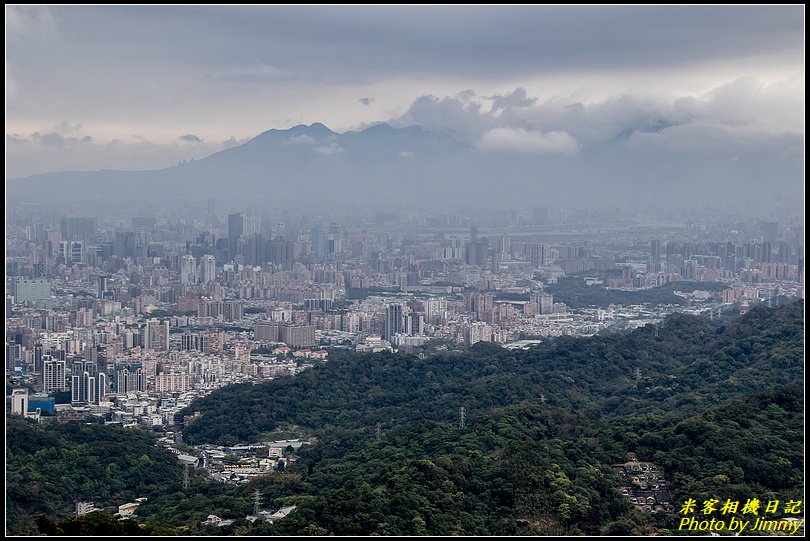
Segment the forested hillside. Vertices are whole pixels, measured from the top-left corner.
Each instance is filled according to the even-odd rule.
[[[667,318],[657,330],[651,325],[626,333],[580,338],[564,337],[541,344],[528,351],[506,350],[492,343],[478,343],[467,353],[439,353],[422,360],[415,356],[387,353],[350,356],[310,370],[294,378],[276,380],[266,385],[229,386],[192,405],[186,414],[198,409],[203,417],[187,427],[183,434],[188,443],[232,443],[256,440],[260,434],[286,422],[321,430],[331,427],[364,431],[378,422],[403,428],[412,420],[455,423],[460,406],[465,408],[470,421],[492,408],[545,397],[548,405],[589,416],[678,411],[685,413],[701,411],[723,399],[799,380],[803,373],[803,304],[796,303],[771,310],[761,308],[720,328],[696,317],[675,314]]]
[[[674,499],[800,499],[804,489],[803,462],[803,302],[771,309],[759,308],[722,326],[683,314],[670,316],[657,329],[650,326],[619,334],[550,340],[528,351],[511,351],[484,342],[463,353],[441,353],[423,358],[401,354],[350,355],[292,377],[264,384],[226,387],[195,403],[185,413],[202,412],[183,432],[186,442],[230,444],[255,441],[268,431],[294,424],[316,436],[315,445],[302,447],[300,460],[283,474],[275,473],[241,486],[228,486],[196,476],[185,493],[176,487],[181,471],[176,466],[161,473],[167,480],[164,491],[148,477],[137,493],[155,489],[139,512],[142,521],[191,533],[214,533],[199,526],[209,512],[238,522],[216,533],[292,534],[470,534],[474,535],[648,533],[676,527],[673,515],[640,513],[618,492],[619,479],[611,467],[631,452],[664,468]],[[9,450],[15,456],[8,474],[23,488],[48,464],[54,447],[77,445],[66,426],[21,428],[15,424],[8,429],[26,436],[9,438]],[[252,525],[245,521],[257,489],[266,508],[297,505],[295,513],[271,525]],[[69,502],[62,488],[40,482],[42,497],[55,494],[62,507],[36,508],[18,492],[9,492],[15,510],[56,513]],[[110,491],[110,476],[100,476],[96,490]],[[41,454],[37,468],[23,465]],[[126,463],[137,467],[141,452]]]

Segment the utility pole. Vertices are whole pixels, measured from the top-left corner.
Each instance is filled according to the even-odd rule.
[[[189,468],[188,464],[184,465],[183,486],[183,490],[187,490],[189,487]]]
[[[381,424],[379,421],[377,424],[376,422],[375,435],[375,439],[376,443],[380,443],[381,437]]]
[[[258,515],[260,508],[260,494],[259,490],[255,490],[254,509],[254,516],[258,516]]]

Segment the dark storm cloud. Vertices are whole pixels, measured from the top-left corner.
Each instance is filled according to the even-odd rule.
[[[74,136],[67,137],[57,132],[45,133],[44,134],[36,132],[31,135],[31,141],[42,145],[54,147],[61,147],[80,144],[87,144],[92,142],[92,136]]]
[[[283,76],[302,79],[362,81],[399,73],[436,73],[469,77],[508,76],[596,69],[660,68],[698,61],[759,56],[788,51],[799,59],[803,53],[803,6],[614,6],[604,7],[554,6],[376,6],[373,10],[348,6],[309,6],[83,7],[54,7],[55,17],[62,23],[97,39],[121,43],[122,47],[112,47],[128,58],[136,53],[128,48],[137,45],[138,54],[164,56],[189,66],[205,64],[216,78],[264,82]],[[149,29],[148,37],[132,30],[142,26]],[[178,47],[178,41],[190,46]]]
[[[438,132],[449,132],[491,154],[504,150],[563,160],[566,166],[589,159],[589,152],[601,143],[617,141],[635,151],[625,157],[642,164],[670,148],[686,151],[691,140],[712,149],[714,136],[725,148],[789,140],[791,150],[804,131],[804,6],[375,6],[12,6],[6,10],[6,82],[8,159],[16,173],[66,168],[116,167],[115,158],[136,166],[162,167],[236,144],[268,129],[321,121],[340,131],[392,120],[398,126],[417,124]],[[330,142],[290,138],[289,143],[311,143],[313,153],[348,159],[353,151]],[[62,120],[80,118],[93,138],[89,145],[82,125]],[[131,133],[142,133],[151,143],[142,145]],[[114,154],[105,145],[116,138],[120,141]]]
[[[524,75],[528,72],[661,67],[695,61],[766,54],[791,48],[794,54],[802,54],[803,6],[618,6],[606,7],[552,6],[473,6],[457,7],[405,6],[362,9],[320,6],[317,10],[306,7],[265,8],[196,8],[199,17],[220,14],[241,23],[237,26],[265,57],[261,60],[289,72],[314,69],[328,77],[358,77],[359,73],[440,72],[479,77],[483,75]]]
[[[511,94],[504,96],[497,95],[491,97],[492,101],[492,106],[494,110],[501,109],[508,107],[527,107],[532,105],[537,101],[536,98],[529,98],[525,89],[523,88],[516,88]]]

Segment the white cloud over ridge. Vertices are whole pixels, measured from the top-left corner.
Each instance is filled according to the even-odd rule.
[[[300,135],[292,136],[288,138],[283,141],[284,144],[295,145],[314,145],[319,142],[313,137],[309,135],[305,134]]]
[[[753,148],[777,148],[787,140],[803,139],[804,130],[803,82],[794,78],[765,82],[750,77],[736,79],[700,94],[675,96],[640,96],[628,92],[598,101],[583,102],[575,96],[559,96],[540,102],[519,87],[508,95],[479,96],[470,91],[451,96],[439,97],[428,95],[417,98],[405,113],[390,123],[396,126],[420,125],[437,132],[448,131],[458,138],[485,150],[502,150],[526,153],[572,155],[607,144],[638,145],[643,149],[654,143],[662,152],[668,148],[677,153],[692,152],[702,155],[715,148],[749,150]],[[796,151],[794,144],[787,146],[789,152]]]
[[[320,154],[329,156],[345,152],[345,149],[335,143],[332,143],[328,145],[315,147],[313,151]]]
[[[578,151],[579,147],[575,139],[565,132],[554,131],[550,132],[531,131],[519,128],[494,128],[483,135],[478,143],[478,147],[484,150],[498,150],[534,154],[550,154],[573,155]]]

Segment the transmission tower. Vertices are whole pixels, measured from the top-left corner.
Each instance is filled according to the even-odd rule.
[[[187,490],[189,487],[189,468],[188,464],[184,465],[183,486],[183,490]]]
[[[466,421],[465,408],[461,407],[459,411],[459,426],[462,431],[465,427],[465,419]]]
[[[260,509],[260,491],[256,489],[255,493],[254,502],[254,515],[257,517]]]
[[[637,388],[639,382],[641,378],[641,372],[640,368],[636,368],[635,371],[635,387]]]
[[[375,439],[376,443],[380,443],[381,437],[381,424],[379,421],[376,425],[375,432]]]
[[[546,402],[546,398],[544,394],[541,394],[540,396],[540,400],[544,405]]]

